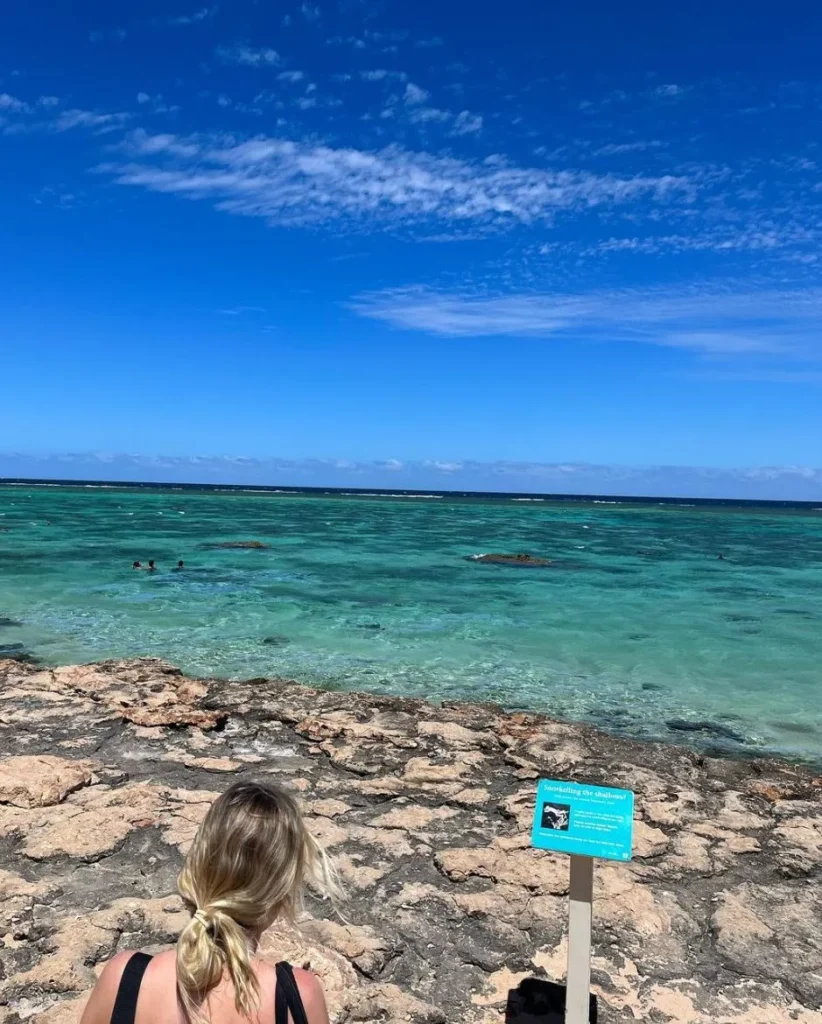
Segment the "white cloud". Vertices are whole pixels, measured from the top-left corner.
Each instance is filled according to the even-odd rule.
[[[349,45],[357,49],[366,49],[366,44],[363,39],[353,36],[341,36],[337,36],[329,37],[326,41],[326,45]]]
[[[174,26],[182,26],[199,23],[207,20],[211,18],[217,13],[218,5],[215,5],[202,8],[189,15],[176,16],[168,19],[168,24]]]
[[[304,72],[297,70],[291,70],[287,71],[283,71],[277,75],[278,80],[292,83],[296,83],[304,80],[305,76]]]
[[[321,9],[316,5],[308,3],[303,3],[300,8],[300,11],[307,22],[318,21],[321,17]]]
[[[276,65],[280,63],[280,55],[272,48],[254,48],[241,44],[230,47],[218,47],[217,54],[225,63],[232,63],[255,67]]]
[[[409,120],[413,123],[446,123],[452,119],[452,114],[448,111],[437,108],[429,107],[414,107],[409,116]]]
[[[605,144],[594,151],[594,155],[603,156],[620,155],[637,152],[643,152],[649,149],[660,148],[663,144],[657,140],[651,140],[649,141],[639,141],[618,144],[614,143]]]
[[[144,104],[150,102],[151,98],[150,95],[144,92],[139,92],[136,97],[137,103]]]
[[[134,133],[129,140],[134,161],[103,166],[119,183],[216,203],[218,209],[284,224],[322,223],[336,219],[361,219],[369,225],[448,221],[484,229],[501,228],[518,223],[550,222],[559,211],[592,210],[643,200],[663,204],[689,197],[690,183],[683,178],[600,175],[585,171],[562,171],[487,165],[408,151],[396,146],[373,152],[258,136],[241,142],[213,136],[181,138]]]
[[[664,84],[657,87],[654,91],[657,96],[666,97],[675,97],[683,94],[687,90],[683,87],[675,84]]]
[[[366,81],[379,81],[389,79],[401,81],[406,81],[408,76],[405,72],[381,68],[377,69],[359,71],[360,78]]]
[[[23,113],[27,112],[31,109],[28,104],[7,93],[0,93],[0,110],[16,113]]]
[[[58,97],[49,95],[39,96],[37,102],[39,106],[47,108],[52,108],[60,105],[60,100]]]
[[[748,214],[751,224],[739,224],[739,216],[732,217],[730,224],[712,224],[707,219],[691,233],[655,234],[641,237],[629,236],[604,238],[592,245],[579,245],[568,243],[563,247],[575,255],[597,258],[604,254],[630,252],[647,255],[670,253],[705,252],[729,255],[748,252],[774,252],[778,250],[788,250],[791,258],[814,263],[817,258],[816,248],[822,232],[818,217],[806,210],[804,223],[775,224],[769,221],[759,224],[757,214]],[[546,255],[558,247],[549,242],[540,250]]]
[[[55,131],[61,133],[79,127],[96,129],[100,131],[107,131],[114,130],[122,126],[129,117],[128,113],[102,113],[75,108],[67,110],[58,115],[50,127]]]
[[[424,89],[410,82],[406,86],[404,97],[406,104],[413,105],[424,103],[429,97],[429,93]]]
[[[488,296],[443,293],[422,287],[365,293],[350,305],[359,314],[400,328],[451,337],[514,336],[590,342],[633,342],[725,356],[778,354],[791,357],[822,356],[822,290],[729,292],[711,289],[597,291],[593,292]]]
[[[455,119],[450,133],[456,136],[476,133],[481,131],[483,126],[483,120],[482,116],[473,114],[466,110],[462,110]]]

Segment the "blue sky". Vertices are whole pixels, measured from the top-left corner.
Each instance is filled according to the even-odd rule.
[[[697,468],[645,471],[644,486],[679,493],[705,478],[717,492],[744,493],[752,479],[769,496],[822,497],[822,327],[819,243],[822,232],[822,158],[818,138],[822,91],[817,49],[822,9],[811,3],[720,5],[476,3],[202,3],[192,0],[134,5],[34,0],[6,11],[0,45],[0,257],[2,261],[0,472],[46,470],[49,455],[79,452],[61,463],[83,475],[120,464],[142,478],[158,472],[157,456],[215,478],[271,473],[271,483],[339,482],[460,487],[481,479],[539,491],[564,466],[607,490],[626,466]]]

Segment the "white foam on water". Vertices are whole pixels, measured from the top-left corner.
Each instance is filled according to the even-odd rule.
[[[357,497],[367,497],[401,499],[415,499],[420,498],[441,500],[444,495],[417,493],[408,493],[410,494],[394,493],[366,492],[340,492],[340,496]]]

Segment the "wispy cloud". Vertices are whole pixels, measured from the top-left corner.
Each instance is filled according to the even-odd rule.
[[[482,116],[474,114],[466,110],[462,110],[456,117],[453,125],[451,129],[451,134],[457,136],[477,133],[481,131],[483,127],[483,120]]]
[[[29,105],[23,101],[7,93],[0,93],[0,111],[4,111],[14,113],[22,113],[30,111]]]
[[[509,225],[551,221],[559,212],[614,207],[641,199],[653,204],[687,200],[692,187],[685,178],[599,175],[584,171],[556,171],[474,163],[391,147],[374,152],[262,137],[241,142],[210,136],[179,137],[134,133],[129,142],[131,161],[104,164],[100,169],[121,184],[213,202],[219,209],[283,224],[320,223],[342,218],[401,225],[423,222],[454,222],[480,229],[501,229]]]
[[[444,293],[422,287],[379,291],[360,296],[350,305],[360,315],[385,322],[394,327],[451,337],[512,336],[594,342],[630,342],[689,350],[696,353],[728,356],[777,354],[795,357],[822,357],[822,290],[732,292],[710,289],[597,291],[588,293],[514,294],[495,297]]]
[[[363,70],[359,72],[359,77],[366,81],[378,81],[389,80],[406,81],[408,77],[405,72],[380,68],[369,70]]]
[[[131,117],[129,113],[97,111],[75,108],[60,110],[61,100],[55,96],[43,95],[29,102],[21,100],[6,93],[0,93],[0,123],[4,135],[11,136],[16,135],[20,136],[41,133],[53,133],[60,134],[76,129],[87,129],[93,134],[104,134],[122,128]]]
[[[609,143],[601,146],[593,151],[595,156],[610,156],[627,154],[639,152],[644,152],[648,150],[662,147],[662,142],[658,140],[651,140],[647,141],[637,141],[625,143]]]
[[[406,85],[404,96],[405,102],[410,105],[414,105],[424,103],[429,97],[428,91],[411,82]]]
[[[544,255],[552,254],[561,249],[576,258],[583,257],[599,258],[603,255],[629,253],[648,255],[683,253],[709,253],[731,255],[739,253],[774,253],[784,249],[792,259],[810,263],[818,262],[817,247],[822,234],[822,222],[816,210],[806,209],[804,221],[795,220],[784,223],[776,223],[752,210],[744,214],[731,208],[727,223],[723,220],[716,222],[707,217],[689,233],[653,233],[642,236],[613,236],[600,239],[592,244],[572,242],[562,243],[546,243],[540,248]]]
[[[172,26],[185,26],[200,23],[209,20],[215,16],[218,10],[218,5],[214,5],[204,7],[190,14],[170,17],[167,23]]]
[[[233,46],[222,46],[217,48],[217,55],[223,62],[244,65],[253,67],[270,66],[279,64],[281,59],[279,53],[272,48],[255,48],[242,44],[237,44]]]
[[[659,97],[672,98],[680,96],[687,91],[685,88],[679,85],[671,83],[672,84],[664,84],[659,86],[654,89],[654,94]]]
[[[281,72],[277,75],[278,80],[292,83],[302,82],[306,77],[304,72],[299,70],[289,70]]]
[[[309,3],[303,3],[300,8],[300,12],[305,20],[311,22],[315,22],[320,20],[322,11],[318,5]]]
[[[115,130],[120,127],[129,119],[130,115],[123,112],[112,113],[98,112],[75,108],[61,112],[51,124],[51,129],[59,133],[76,128],[88,128],[103,132]]]

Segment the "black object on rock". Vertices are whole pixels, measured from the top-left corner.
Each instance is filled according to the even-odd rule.
[[[542,979],[531,977],[522,980],[516,989],[509,990],[505,1018],[506,1024],[564,1024],[566,997],[566,989],[564,985]],[[591,993],[589,1005],[589,1024],[597,1024],[598,1009],[596,996]]]

